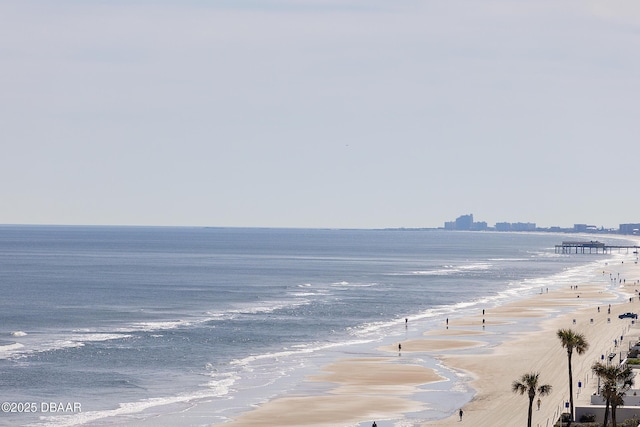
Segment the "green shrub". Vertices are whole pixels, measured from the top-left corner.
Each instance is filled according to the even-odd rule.
[[[579,421],[584,423],[587,422],[595,422],[596,416],[595,414],[591,413],[587,414],[584,414],[581,416]]]

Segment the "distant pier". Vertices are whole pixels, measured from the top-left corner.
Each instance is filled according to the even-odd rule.
[[[603,254],[612,253],[612,251],[617,249],[619,253],[624,250],[629,254],[629,250],[636,254],[638,253],[639,246],[615,245],[608,245],[602,242],[596,241],[564,241],[559,245],[555,245],[555,252],[563,254],[590,254],[594,253],[596,254],[601,253]]]

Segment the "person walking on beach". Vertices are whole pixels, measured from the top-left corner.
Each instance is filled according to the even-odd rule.
[[[461,409],[460,408],[459,413],[460,421],[462,421],[463,414],[463,410]]]
[[[540,410],[541,403],[541,399],[539,397],[537,400],[537,410]]]
[[[374,421],[372,425],[372,427],[377,427],[377,425],[375,421]]]

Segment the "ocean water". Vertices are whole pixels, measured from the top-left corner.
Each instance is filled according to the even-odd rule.
[[[333,360],[354,355],[376,356],[378,346],[419,335],[423,330],[454,317],[549,288],[568,286],[591,278],[603,262],[621,255],[559,255],[553,250],[566,236],[553,234],[388,230],[329,230],[152,227],[0,226],[0,395],[2,399],[1,426],[152,425],[197,426],[219,424],[271,398],[287,393],[321,393],[327,385],[304,382],[303,378]],[[424,398],[431,408],[399,422],[411,423],[446,416],[473,396],[464,379],[425,356],[417,362],[436,369],[451,380],[425,388]],[[614,237],[598,239],[613,242]]]

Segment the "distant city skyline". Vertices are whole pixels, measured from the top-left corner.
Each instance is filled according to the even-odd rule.
[[[635,195],[639,128],[637,100],[640,94],[638,39],[640,32],[640,3],[625,0],[595,1],[506,0],[438,2],[390,2],[375,0],[306,0],[140,2],[10,0],[1,2],[0,56],[3,157],[0,166],[1,224],[152,225],[251,227],[357,228],[438,227],[461,212],[472,212],[492,224],[509,218],[512,222],[535,220],[540,227],[583,222],[607,228],[637,221],[640,202]]]
[[[458,216],[455,220],[444,222],[444,229],[452,230],[475,231],[493,230],[500,231],[553,231],[576,232],[585,233],[610,232],[614,231],[623,234],[632,234],[636,235],[640,234],[640,223],[627,223],[621,224],[617,227],[606,228],[584,223],[575,223],[571,226],[563,225],[558,225],[547,227],[538,227],[535,222],[511,222],[505,221],[497,222],[492,227],[485,221],[475,221],[473,213]]]

